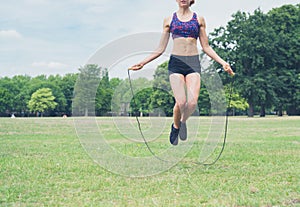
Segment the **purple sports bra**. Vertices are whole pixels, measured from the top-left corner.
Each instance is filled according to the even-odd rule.
[[[197,14],[195,13],[193,13],[193,15],[192,19],[186,22],[183,22],[178,19],[176,12],[173,15],[173,17],[170,26],[170,32],[172,33],[172,37],[173,39],[181,37],[187,38],[189,37],[197,39],[199,36],[200,26],[197,18]]]

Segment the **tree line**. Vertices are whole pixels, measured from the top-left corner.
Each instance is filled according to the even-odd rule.
[[[231,97],[230,113],[237,115],[241,114],[266,116],[266,114],[275,113],[281,116],[285,112],[289,115],[300,115],[300,59],[298,51],[300,47],[300,4],[296,5],[285,5],[265,13],[258,9],[252,14],[239,11],[232,15],[232,20],[228,22],[226,26],[215,29],[210,35],[210,43],[220,56],[228,60],[237,74],[234,83],[232,92],[230,92],[232,79],[226,74],[220,74],[224,84],[224,90],[227,98]],[[79,72],[75,74],[40,76],[32,77],[25,75],[19,75],[11,78],[7,77],[0,78],[0,116],[9,116],[13,113],[17,116],[61,116],[66,115],[71,116],[74,111],[80,115],[96,115],[100,116],[113,115],[146,115],[150,114],[172,116],[174,101],[168,80],[167,61],[158,66],[151,80],[143,78],[135,79],[130,83],[128,79],[110,78],[108,70],[98,65],[87,65],[79,68]],[[200,115],[211,115],[211,95],[207,89],[207,86],[202,81],[198,105]],[[146,85],[152,85],[153,87],[137,90]],[[133,98],[131,93],[130,84],[135,92]]]
[[[49,77],[42,75],[33,78],[28,76],[15,76],[11,78],[0,78],[0,106],[1,116],[11,116],[12,114],[23,117],[32,116],[61,116],[66,115],[87,116],[91,115],[104,116],[118,115],[145,116],[151,115],[162,116],[172,116],[173,110],[174,100],[168,78],[167,61],[156,68],[154,77],[150,79],[141,77],[133,80],[116,78],[109,78],[109,71],[97,65],[91,64],[79,68],[79,73],[75,74],[68,74],[64,76],[56,75],[50,75]],[[210,94],[202,82],[200,96],[198,101],[199,109],[198,113],[202,115],[209,115],[212,113],[211,108],[211,100],[213,95],[218,97],[218,94]],[[248,104],[238,94],[234,94],[231,102],[234,109],[238,112],[243,113],[247,108]],[[228,90],[224,90],[228,95]]]

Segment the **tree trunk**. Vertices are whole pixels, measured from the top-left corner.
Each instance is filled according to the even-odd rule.
[[[279,117],[283,116],[283,113],[282,106],[280,106],[278,110],[278,116],[281,116]]]
[[[248,102],[249,106],[248,113],[248,117],[254,117],[254,107],[252,101],[250,101]]]
[[[85,112],[84,116],[87,117],[88,115],[88,108],[86,106],[85,111]]]
[[[266,106],[262,105],[260,111],[260,117],[265,117],[266,113],[265,115],[265,107]]]

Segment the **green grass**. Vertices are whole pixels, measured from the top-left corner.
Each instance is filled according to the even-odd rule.
[[[95,163],[85,151],[76,135],[73,120],[60,118],[0,119],[0,206],[185,206],[300,206],[300,117],[276,117],[258,118],[230,117],[227,145],[221,159],[213,166],[196,165],[189,161],[197,161],[199,147],[193,147],[186,157],[175,166],[170,169],[153,176],[141,178],[131,178],[111,173]],[[117,133],[105,118],[99,118],[98,122],[105,126],[105,137],[111,137],[107,140],[118,151],[133,156],[149,156],[148,152],[142,143],[133,144]],[[159,139],[151,145],[156,152],[169,146],[167,137],[169,126],[167,126]],[[205,134],[199,133],[200,138]],[[204,121],[208,118],[201,117]]]

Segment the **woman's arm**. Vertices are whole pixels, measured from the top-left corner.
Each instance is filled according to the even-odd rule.
[[[151,54],[147,57],[141,62],[137,64],[132,66],[130,69],[133,70],[138,70],[143,68],[143,66],[150,62],[154,60],[163,54],[166,49],[167,46],[169,41],[170,33],[169,29],[170,21],[170,17],[164,19],[163,30],[158,48]]]
[[[198,19],[200,26],[200,32],[199,37],[200,43],[204,52],[210,57],[217,62],[223,66],[224,70],[230,74],[230,75],[234,75],[234,73],[231,68],[229,64],[225,61],[213,50],[209,44],[208,37],[206,33],[206,25],[205,21],[203,17],[199,17]]]

